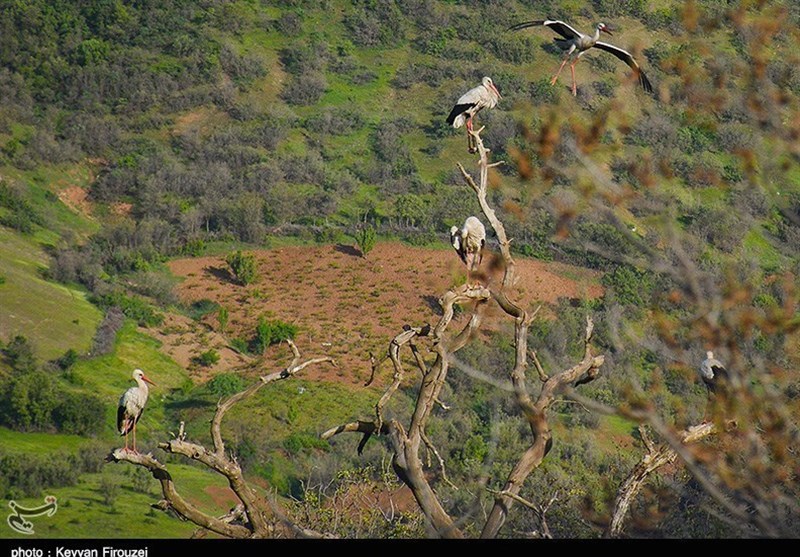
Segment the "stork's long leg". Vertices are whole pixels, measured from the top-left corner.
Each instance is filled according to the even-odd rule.
[[[138,452],[136,446],[136,423],[134,420],[133,431],[133,452],[137,454],[138,454]]]
[[[468,145],[468,153],[473,153],[477,150],[474,144],[474,137],[472,136],[473,126],[472,117],[469,117],[466,124],[467,131]]]
[[[551,80],[551,85],[555,85],[556,82],[560,74],[567,62],[569,58],[569,54],[568,54],[563,61],[557,72]]]
[[[570,65],[572,78],[572,88],[573,96],[577,96],[577,90],[575,74],[575,66],[578,61],[577,57],[574,62]]]

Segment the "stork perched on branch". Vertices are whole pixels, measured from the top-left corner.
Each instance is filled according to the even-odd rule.
[[[451,237],[451,243],[461,259],[467,267],[467,283],[469,286],[471,279],[471,273],[478,269],[482,260],[482,250],[486,241],[486,231],[482,222],[474,216],[470,216],[466,220],[463,226],[460,230],[455,226],[451,227],[450,233]]]
[[[592,36],[583,34],[564,22],[557,20],[546,19],[518,23],[508,29],[514,31],[536,26],[544,26],[548,27],[563,37],[553,39],[561,49],[568,51],[558,71],[551,81],[551,85],[555,84],[565,65],[577,50],[577,54],[570,66],[572,77],[572,89],[573,95],[577,96],[577,89],[574,68],[581,56],[590,48],[595,47],[610,53],[625,63],[634,70],[643,89],[649,93],[653,92],[652,85],[631,54],[624,50],[608,43],[600,42],[599,38],[601,32],[613,35],[604,23],[598,23]]]
[[[448,116],[446,122],[456,128],[460,128],[466,121],[466,126],[468,142],[468,149],[471,154],[477,152],[474,140],[470,133],[473,129],[472,121],[475,115],[485,108],[494,108],[501,97],[500,92],[494,84],[491,78],[487,76],[482,78],[482,84],[468,91],[459,98]]]
[[[117,415],[117,427],[120,434],[125,436],[125,444],[124,451],[128,452],[128,433],[133,431],[133,446],[132,451],[137,454],[136,443],[136,425],[142,413],[147,401],[149,394],[149,390],[147,384],[155,385],[152,381],[148,379],[140,369],[134,369],[132,376],[138,386],[129,388],[120,398]]]

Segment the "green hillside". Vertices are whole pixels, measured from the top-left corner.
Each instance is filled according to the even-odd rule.
[[[45,359],[54,359],[71,348],[84,353],[89,351],[94,331],[102,316],[101,312],[88,301],[84,289],[59,284],[46,280],[43,276],[49,267],[50,257],[33,239],[16,234],[6,228],[0,228],[0,260],[4,281],[0,288],[0,340],[8,341],[14,334],[24,334],[34,343],[38,357]]]
[[[159,340],[181,328],[169,316],[188,316],[196,334],[172,341],[212,360],[211,333],[240,352],[252,351],[249,320],[260,288],[236,283],[225,268],[202,270],[226,296],[218,303],[194,292],[186,303],[167,262],[257,249],[268,266],[270,249],[315,244],[349,253],[360,230],[374,229],[380,239],[441,248],[442,257],[452,257],[446,231],[481,210],[455,165],[475,171],[464,133],[444,123],[457,98],[489,74],[503,94],[499,105],[476,116],[493,161],[507,162],[489,172],[489,201],[505,224],[515,257],[572,264],[595,271],[604,291],[599,299],[563,298],[546,306],[531,324],[527,341],[549,373],[575,365],[583,355],[585,318],[594,318],[593,348],[607,358],[599,378],[579,388],[580,395],[622,411],[604,417],[576,401],[559,398],[550,410],[554,447],[520,492],[540,504],[560,494],[547,519],[555,537],[598,537],[608,522],[617,488],[647,447],[630,414],[649,411],[676,431],[699,422],[735,416],[739,425],[692,450],[693,470],[674,464],[637,499],[626,535],[642,537],[733,537],[785,533],[796,518],[800,318],[797,287],[800,270],[800,4],[793,1],[547,0],[244,0],[106,1],[34,0],[0,3],[0,465],[0,499],[33,503],[51,492],[59,497],[60,513],[36,533],[50,537],[116,537],[188,537],[195,528],[148,506],[161,496],[126,465],[101,465],[108,450],[122,443],[114,428],[117,401],[139,367],[157,383],[138,428],[140,445],[152,449],[184,421],[190,439],[208,442],[208,422],[220,398],[257,379],[252,368],[217,373],[196,358],[185,368],[169,357]],[[375,435],[358,457],[356,437],[321,442],[318,434],[339,423],[369,418],[392,373],[387,362],[371,387],[299,378],[271,385],[229,415],[223,432],[249,479],[275,494],[297,515],[325,517],[351,535],[425,534],[419,520],[369,521],[366,505],[337,497],[355,476],[380,499],[393,474],[389,441]],[[532,441],[511,394],[453,365],[442,394],[450,409],[435,408],[427,433],[447,464],[448,484],[429,453],[425,468],[446,508],[474,536],[497,488]],[[562,19],[587,34],[604,21],[614,34],[603,39],[631,52],[656,89],[651,96],[641,90],[631,67],[595,47],[576,64],[577,96],[571,94],[569,68],[549,84],[563,57],[545,26],[509,33],[514,23],[547,17]],[[511,324],[486,327],[457,357],[496,382],[506,379],[515,356]],[[158,452],[181,479],[177,485],[211,514],[225,513],[205,488],[224,485],[220,478]],[[714,406],[695,370],[710,348],[727,363],[739,396]],[[406,378],[386,414],[407,424],[422,380],[410,356]],[[394,282],[398,304],[420,304],[437,317],[439,295]],[[516,507],[501,534],[509,538],[539,532],[536,514]],[[367,326],[350,329],[348,347],[386,346],[388,338],[367,338]],[[267,368],[278,370],[287,354],[266,344]],[[310,310],[291,321],[303,332],[318,315]],[[335,377],[362,377],[370,368],[364,357],[363,370],[339,369]],[[226,335],[218,313],[226,303],[234,320]],[[358,318],[384,324],[391,307]],[[352,283],[352,298],[378,296]],[[334,326],[344,322],[333,308],[324,318]],[[416,261],[423,286],[431,269]],[[531,364],[527,387],[540,389]],[[696,479],[701,469],[716,488]],[[313,337],[313,351],[330,340]],[[486,249],[497,250],[491,231]]]

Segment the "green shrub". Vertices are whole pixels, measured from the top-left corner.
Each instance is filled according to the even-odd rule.
[[[368,253],[373,249],[377,239],[377,234],[375,230],[370,224],[359,229],[354,236],[358,247],[363,257],[366,258]]]
[[[105,406],[99,398],[92,395],[62,392],[59,404],[53,409],[52,420],[60,432],[85,436],[93,436],[101,432],[105,421]]]
[[[620,303],[641,307],[647,304],[655,286],[655,281],[652,273],[627,265],[620,265],[610,272],[603,275],[601,281],[604,286],[611,289]]]
[[[7,358],[9,363],[14,371],[25,373],[35,370],[38,366],[33,352],[33,348],[27,338],[22,335],[17,335],[11,339],[2,351],[3,355]]]
[[[70,348],[60,357],[55,361],[56,365],[63,371],[67,371],[72,368],[77,361],[79,356],[76,350]]]
[[[74,485],[81,473],[89,470],[83,469],[81,460],[71,455],[52,455],[4,454],[0,453],[0,498],[9,499],[28,497],[38,497],[42,494],[42,490],[46,488]],[[98,462],[102,462],[102,458],[98,458]]]
[[[292,454],[297,454],[304,449],[319,449],[327,452],[330,448],[329,443],[318,438],[318,436],[308,433],[293,432],[283,441],[283,445],[286,450]]]
[[[194,362],[200,365],[205,367],[209,367],[219,362],[220,358],[219,353],[213,349],[209,349],[193,359]]]
[[[206,298],[195,301],[191,304],[187,312],[192,319],[198,321],[207,315],[215,311],[220,307],[218,303]]]
[[[14,429],[25,431],[50,429],[53,425],[53,412],[59,402],[55,394],[57,389],[53,378],[41,371],[36,370],[20,375],[16,375],[7,383],[3,396],[0,400],[0,422]]]
[[[220,397],[228,397],[245,389],[245,381],[239,376],[232,373],[221,373],[213,378],[206,384],[210,392]]]
[[[220,306],[217,317],[218,322],[219,326],[219,330],[221,334],[224,334],[227,327],[228,322],[229,318],[229,313],[227,308]]]
[[[136,321],[141,326],[153,327],[161,325],[165,317],[142,298],[135,296],[129,296],[121,292],[114,292],[114,293],[103,295],[93,297],[92,301],[102,308],[105,309],[113,307],[119,307],[126,316]]]
[[[230,339],[230,346],[239,353],[246,354],[249,352],[249,345],[248,341],[239,337]]]
[[[253,353],[260,354],[267,348],[273,344],[277,344],[285,340],[294,338],[297,331],[297,327],[279,320],[268,320],[263,316],[261,316],[256,327],[256,334],[250,344],[250,349]]]
[[[235,279],[242,285],[246,285],[250,284],[256,280],[258,276],[256,263],[254,255],[250,254],[244,254],[240,249],[230,255],[225,259]]]

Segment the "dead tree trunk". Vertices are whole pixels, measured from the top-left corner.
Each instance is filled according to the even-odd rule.
[[[628,476],[620,486],[615,499],[611,520],[605,532],[603,537],[612,538],[620,537],[622,533],[624,522],[630,509],[631,504],[651,473],[659,468],[676,460],[679,455],[667,443],[656,446],[650,438],[645,427],[640,425],[639,430],[643,442],[647,451]],[[689,428],[680,434],[681,443],[688,444],[701,440],[714,432],[714,425],[710,423],[705,423]]]
[[[488,171],[503,162],[489,163],[488,152],[480,137],[481,129],[472,132],[479,155],[479,179],[478,183],[459,163],[459,168],[468,186],[474,191],[483,212],[496,233],[505,267],[501,285],[471,287],[463,286],[448,292],[439,300],[444,313],[431,333],[432,348],[437,357],[427,368],[413,345],[413,339],[426,336],[423,332],[430,329],[408,327],[391,341],[388,354],[395,368],[393,382],[376,405],[376,420],[349,423],[328,430],[321,436],[326,439],[343,432],[361,432],[364,436],[359,449],[372,434],[388,435],[392,446],[394,468],[400,478],[410,489],[429,523],[440,537],[464,537],[444,508],[424,474],[419,451],[421,442],[436,454],[444,474],[444,461],[428,439],[425,428],[448,372],[450,357],[466,345],[481,323],[482,308],[492,299],[515,323],[515,363],[510,375],[517,401],[530,425],[533,441],[510,475],[503,490],[497,494],[494,506],[483,529],[482,537],[495,537],[514,502],[520,499],[519,492],[527,476],[541,463],[551,446],[552,440],[546,412],[563,385],[573,382],[584,383],[596,378],[604,356],[592,356],[590,345],[593,326],[591,319],[587,319],[585,356],[579,364],[550,378],[546,377],[537,360],[536,365],[544,385],[535,403],[531,400],[525,381],[525,370],[528,366],[527,331],[537,311],[530,315],[510,298],[509,293],[514,286],[515,264],[503,224],[487,201]],[[382,410],[400,384],[404,374],[398,353],[405,344],[410,345],[423,376],[410,424],[407,432],[397,420],[383,421]],[[475,307],[468,324],[451,340],[445,334],[453,316],[454,304],[473,302]]]

